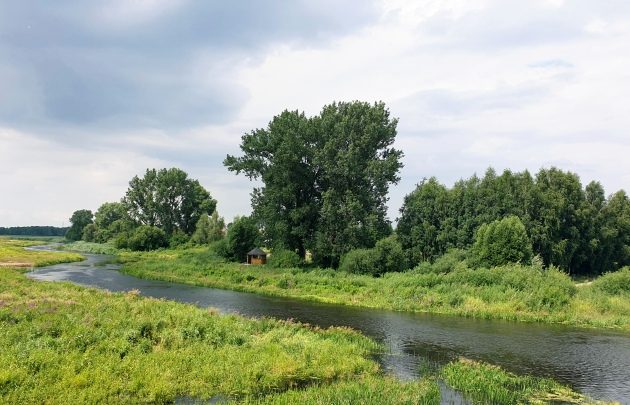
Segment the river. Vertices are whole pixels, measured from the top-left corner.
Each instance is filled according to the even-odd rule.
[[[252,317],[271,317],[294,320],[323,327],[334,326],[346,326],[356,329],[384,344],[388,352],[377,357],[386,370],[402,379],[416,378],[424,368],[443,364],[460,356],[495,364],[515,373],[550,377],[596,399],[617,401],[630,405],[630,334],[620,332],[585,329],[555,325],[522,323],[492,320],[477,320],[450,316],[407,313],[323,304],[291,299],[269,297],[253,294],[166,282],[141,279],[119,273],[117,264],[108,264],[109,257],[101,255],[87,255],[84,262],[61,264],[37,269],[28,274],[31,278],[44,281],[63,281],[115,291],[139,290],[142,295],[193,304],[203,307],[213,307],[224,313],[237,313]],[[449,403],[463,403],[456,393],[443,391],[449,398]]]

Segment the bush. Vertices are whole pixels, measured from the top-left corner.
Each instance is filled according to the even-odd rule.
[[[368,274],[375,275],[379,274],[379,269],[376,265],[377,258],[374,249],[356,249],[347,253],[342,257],[339,270],[350,273],[361,274]]]
[[[232,224],[228,227],[227,236],[227,246],[230,253],[231,260],[238,262],[244,262],[246,259],[247,252],[256,247],[260,241],[260,233],[257,224],[252,218],[246,217],[237,217]]]
[[[468,269],[465,261],[467,253],[461,249],[449,249],[444,255],[440,257],[433,263],[428,262],[423,262],[414,268],[414,272],[425,274],[429,273],[438,274],[445,274],[450,273],[458,269]]]
[[[600,277],[593,282],[593,287],[603,291],[609,294],[619,295],[620,294],[626,294],[630,293],[630,267],[625,267],[615,272],[608,273]]]
[[[269,257],[267,262],[270,266],[278,268],[293,268],[302,266],[302,261],[298,254],[293,251],[288,250],[284,249],[275,249]]]
[[[222,239],[217,241],[210,244],[210,251],[214,252],[217,255],[225,259],[231,259],[232,255],[232,254],[228,246],[227,240],[228,239],[224,238]]]
[[[127,247],[132,250],[139,251],[147,251],[157,249],[168,246],[168,241],[165,232],[156,227],[147,225],[142,225],[133,232],[127,241]]]
[[[500,220],[494,221],[489,224],[483,224],[477,231],[471,253],[471,264],[475,267],[491,267],[504,265],[510,263],[515,263],[530,264],[532,256],[532,245],[527,235],[525,227],[520,219],[516,216],[510,216]]]
[[[90,223],[83,228],[81,241],[82,240],[86,242],[97,242],[97,239],[98,229],[95,223]]]
[[[182,231],[178,229],[176,229],[173,233],[169,239],[169,247],[174,248],[178,248],[176,247],[182,246],[189,242],[190,239],[188,235],[187,235]]]
[[[378,274],[382,274],[388,272],[397,272],[404,271],[408,266],[408,261],[401,245],[395,236],[391,236],[380,240],[376,244],[374,251],[376,261],[376,265],[378,269]]]

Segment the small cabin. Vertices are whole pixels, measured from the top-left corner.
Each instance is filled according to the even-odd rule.
[[[267,256],[267,254],[262,250],[258,248],[254,248],[256,249],[253,249],[247,253],[247,264],[254,265],[259,265],[266,264]]]

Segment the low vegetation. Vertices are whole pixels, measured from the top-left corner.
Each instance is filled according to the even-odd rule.
[[[461,251],[453,251],[432,263],[426,262],[409,271],[384,274],[380,277],[347,273],[330,269],[306,268],[279,269],[269,266],[249,266],[227,262],[207,247],[181,250],[165,250],[153,252],[122,252],[119,259],[124,263],[122,271],[135,276],[176,282],[332,303],[407,311],[441,313],[480,318],[559,323],[595,327],[630,329],[630,294],[624,286],[630,270],[626,269],[602,277],[591,284],[577,287],[569,276],[555,268],[544,268],[535,259],[532,265],[511,264],[497,267],[472,269],[467,264]]]
[[[19,239],[11,239],[0,236],[0,267],[19,267],[26,268],[51,265],[59,263],[79,261],[84,260],[82,256],[76,253],[66,252],[62,253],[42,251],[28,250],[24,249],[25,247],[41,245],[43,241]]]
[[[234,315],[224,316],[188,305],[139,297],[135,293],[114,294],[61,283],[44,283],[30,280],[13,270],[5,269],[0,274],[0,362],[3,366],[0,372],[0,403],[71,403],[168,402],[180,397],[210,398],[218,394],[233,398],[254,397],[285,391],[291,388],[351,379],[361,376],[378,376],[378,366],[368,355],[378,347],[373,341],[347,329],[313,329],[289,322],[268,319],[250,320]]]
[[[567,404],[595,404],[590,399],[550,379],[516,375],[503,370],[499,367],[466,359],[461,359],[445,366],[441,373],[446,383],[456,389],[462,392],[477,404],[500,404],[504,405],[560,403]]]

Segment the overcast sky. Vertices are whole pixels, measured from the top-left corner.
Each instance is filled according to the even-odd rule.
[[[331,101],[384,101],[399,121],[397,145],[405,154],[401,183],[390,190],[389,215],[394,220],[404,197],[423,177],[435,176],[447,185],[488,168],[537,171],[541,167],[555,166],[578,173],[584,183],[600,179],[608,194],[630,186],[630,2],[626,0],[501,0],[367,1],[363,0],[241,1],[133,0],[81,2],[21,0],[0,2],[0,226],[37,225],[66,225],[74,209],[97,209],[103,202],[120,200],[130,179],[147,168],[180,167],[202,183],[218,201],[219,212],[229,220],[235,215],[249,213],[252,183],[225,170],[221,163],[226,154],[237,154],[242,133],[264,126],[283,109],[300,109],[312,116]]]

